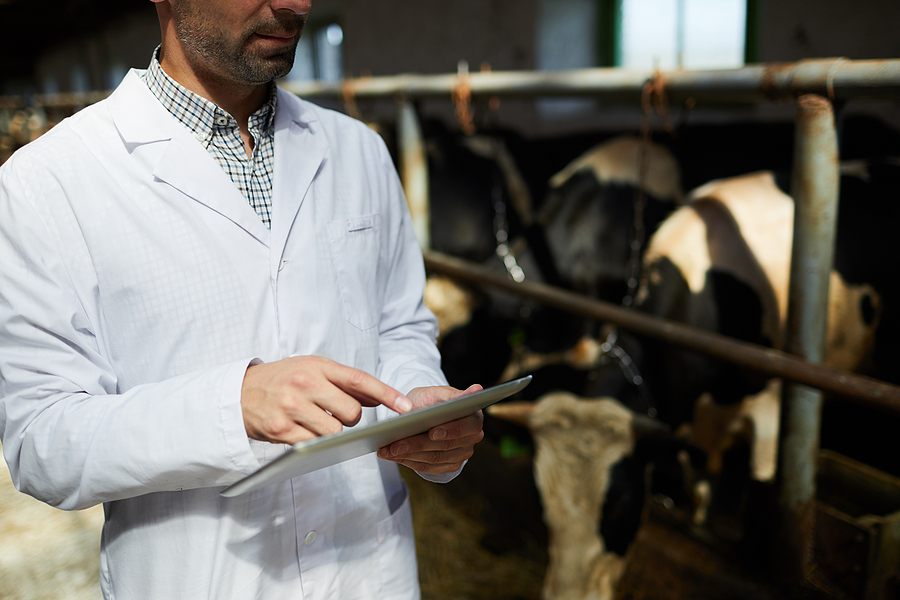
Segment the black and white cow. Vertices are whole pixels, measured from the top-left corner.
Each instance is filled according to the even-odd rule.
[[[535,439],[534,476],[541,495],[543,515],[549,534],[548,545],[549,563],[541,597],[554,600],[611,600],[626,563],[618,540],[609,538],[609,524],[622,518],[619,512],[626,504],[641,510],[636,498],[617,503],[609,501],[610,491],[622,477],[622,470],[630,470],[629,475],[638,475],[647,463],[642,456],[651,445],[667,438],[666,430],[657,421],[636,414],[610,398],[584,399],[565,392],[545,394],[538,402],[506,402],[489,407],[490,414],[528,427]]]

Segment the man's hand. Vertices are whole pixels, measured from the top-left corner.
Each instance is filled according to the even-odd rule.
[[[467,417],[434,427],[426,433],[400,440],[378,450],[378,457],[404,465],[418,472],[435,475],[455,472],[461,467],[464,461],[471,457],[474,451],[474,445],[483,439],[483,413],[480,411]],[[415,409],[481,390],[482,386],[476,384],[463,391],[447,386],[426,387],[413,389],[408,395]]]
[[[341,431],[344,425],[355,426],[362,414],[362,407],[382,404],[400,413],[409,411],[413,405],[409,399],[365,372],[317,356],[302,356],[251,366],[246,371],[242,387],[241,404],[246,432],[250,438],[270,442],[292,444],[319,436]]]

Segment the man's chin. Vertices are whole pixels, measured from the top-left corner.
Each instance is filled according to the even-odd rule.
[[[284,77],[290,72],[293,66],[293,55],[286,56],[276,56],[267,58],[257,57],[251,62],[254,64],[245,64],[243,71],[236,74],[238,79],[254,85],[265,83]]]
[[[288,73],[293,67],[296,49],[296,45],[281,49],[277,49],[255,53],[254,60],[260,70],[268,74],[271,73],[275,74],[275,78],[282,77]]]

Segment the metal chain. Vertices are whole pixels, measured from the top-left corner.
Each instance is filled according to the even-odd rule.
[[[650,118],[653,111],[652,98],[659,94],[657,81],[655,77],[646,83],[643,89],[642,96],[641,139],[639,160],[638,179],[634,199],[634,211],[629,248],[627,291],[622,303],[623,307],[630,308],[633,304],[639,281],[641,266],[641,252],[645,239],[645,229],[644,214],[646,206],[646,194],[645,190],[648,165],[647,156],[650,143]]]
[[[644,381],[636,364],[630,356],[617,342],[617,332],[614,328],[607,336],[605,340],[600,346],[600,353],[597,359],[598,366],[612,361],[620,368],[627,382],[634,386],[637,392],[639,404],[642,411],[653,419],[658,415]]]
[[[509,275],[515,282],[520,283],[525,279],[524,271],[517,263],[515,256],[509,246],[509,236],[506,204],[503,198],[503,190],[500,183],[496,182],[492,188],[492,199],[495,213],[494,222],[495,239],[497,243],[496,254],[502,261]]]
[[[647,200],[645,189],[648,166],[647,157],[651,141],[650,118],[655,108],[662,119],[666,130],[671,131],[666,108],[665,81],[658,72],[643,86],[642,97],[641,139],[639,161],[638,179],[634,200],[634,210],[629,247],[629,259],[627,265],[627,290],[621,304],[629,310],[634,303],[641,273],[642,251],[646,235],[646,229],[644,216]],[[656,417],[657,413],[643,379],[635,363],[628,354],[617,342],[617,332],[614,328],[601,345],[599,362],[612,360],[618,365],[626,380],[636,388],[641,408],[649,417]]]

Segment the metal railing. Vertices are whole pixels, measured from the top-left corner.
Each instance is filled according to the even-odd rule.
[[[325,97],[342,98],[349,93],[358,98],[395,97],[424,98],[449,97],[454,90],[467,86],[472,97],[599,96],[639,101],[645,84],[654,79],[663,80],[668,98],[677,102],[688,100],[731,103],[753,103],[793,99],[804,94],[818,94],[837,100],[900,98],[900,60],[853,60],[833,58],[753,65],[737,69],[689,71],[654,71],[601,68],[564,71],[468,72],[464,69],[456,74],[420,75],[413,74],[354,79],[332,84],[314,82],[286,86],[289,90],[306,98]]]

